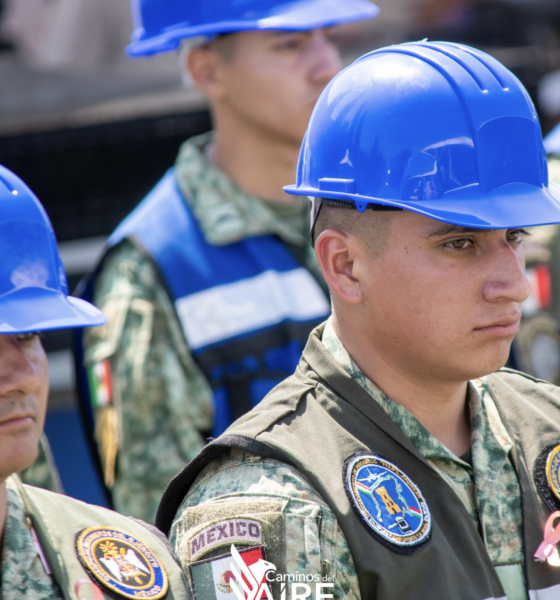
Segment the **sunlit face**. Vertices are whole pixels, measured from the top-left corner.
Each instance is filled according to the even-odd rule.
[[[398,366],[421,377],[451,382],[464,381],[488,374],[502,367],[507,360],[511,343],[518,330],[521,313],[521,303],[529,296],[529,287],[524,271],[523,230],[482,230],[459,228],[404,210],[393,218],[385,250],[380,257],[361,262],[358,275],[362,292],[364,328],[386,358]]]
[[[248,126],[260,131],[265,135],[276,136],[299,147],[307,126],[313,108],[321,92],[341,68],[340,56],[334,38],[336,29],[330,28],[301,32],[259,31],[240,32],[235,35],[233,56],[224,62],[222,74],[226,99],[231,110]]]
[[[10,475],[31,465],[37,456],[38,441],[43,429],[48,395],[48,366],[46,356],[38,334],[5,335],[1,333],[0,338],[0,481],[4,481]]]

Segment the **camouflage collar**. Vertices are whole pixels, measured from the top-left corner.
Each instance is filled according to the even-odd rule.
[[[327,350],[352,378],[358,382],[376,401],[391,418],[426,460],[442,459],[452,461],[468,471],[472,468],[456,456],[439,441],[405,408],[392,400],[374,383],[366,377],[346,350],[337,336],[332,325],[332,318],[329,318],[325,326],[322,339],[323,344]],[[491,485],[492,473],[497,473],[506,460],[513,443],[502,422],[488,389],[486,378],[469,382],[469,406],[471,414],[473,459],[476,472],[487,473],[484,483],[484,488]],[[477,477],[477,486],[483,484]]]
[[[278,218],[265,202],[256,197],[246,194],[240,189],[222,172],[211,164],[207,157],[207,149],[212,140],[212,133],[192,138],[182,145],[175,165],[177,180],[180,188],[196,217],[208,241],[215,245],[224,245],[236,242],[249,237],[261,235],[277,235],[287,243],[305,247],[308,243],[308,239],[303,237],[301,233],[287,223]],[[305,198],[300,202],[308,202]]]

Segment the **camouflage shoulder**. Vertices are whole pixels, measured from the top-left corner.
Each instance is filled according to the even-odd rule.
[[[202,582],[210,577],[217,588],[231,586],[227,573],[231,562],[240,558],[248,564],[259,558],[267,561],[275,571],[268,578],[271,583],[273,597],[280,597],[284,588],[289,594],[294,581],[311,583],[311,598],[318,593],[332,593],[334,598],[359,599],[360,595],[355,566],[346,540],[332,510],[300,471],[287,464],[232,449],[229,453],[210,463],[200,474],[178,511],[172,527],[170,538],[197,598],[204,598],[206,592]],[[325,587],[316,589],[318,583]]]
[[[521,381],[525,380],[537,384],[542,384],[550,388],[555,388],[558,387],[548,381],[538,378],[524,372],[513,369],[507,367],[503,367],[488,377],[490,383],[493,376],[497,376],[506,381],[510,382]]]
[[[142,303],[151,302],[156,298],[158,289],[163,287],[157,270],[150,257],[132,242],[126,239],[112,249],[103,260],[95,281],[92,302],[105,313],[108,319],[106,325],[84,329],[84,351],[86,364],[92,364],[113,355],[118,347],[128,312],[137,304],[140,311],[143,307]]]

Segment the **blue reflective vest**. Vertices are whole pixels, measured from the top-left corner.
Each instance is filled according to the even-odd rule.
[[[256,236],[223,246],[213,245],[207,242],[196,220],[178,188],[174,173],[172,169],[131,214],[125,219],[108,240],[107,252],[125,238],[133,240],[152,258],[173,301],[188,347],[213,389],[215,408],[213,436],[219,435],[237,418],[255,406],[271,389],[295,370],[310,331],[330,314],[330,304],[322,289],[307,269],[300,265],[283,242],[273,235]],[[82,293],[82,297],[92,299],[96,273],[102,266],[102,260]],[[86,382],[83,373],[77,377]]]

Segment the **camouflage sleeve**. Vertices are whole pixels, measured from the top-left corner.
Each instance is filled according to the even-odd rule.
[[[266,577],[271,584],[272,598],[291,598],[294,591],[301,594],[310,591],[310,598],[317,598],[321,594],[331,594],[334,599],[360,600],[360,593],[355,566],[346,541],[334,514],[322,498],[297,470],[283,463],[232,450],[227,456],[211,463],[200,475],[178,511],[169,536],[187,576],[194,596],[199,600],[216,597],[216,590],[231,591],[233,545],[245,563],[250,564],[258,557],[266,560],[271,571]]]
[[[206,443],[200,432],[210,430],[212,422],[212,393],[209,385],[188,351],[172,303],[150,259],[131,243],[125,240],[109,255],[97,280],[93,301],[108,316],[108,324],[87,330],[84,335],[84,353],[95,416],[95,432],[108,486],[112,489],[114,505],[119,512],[153,523],[159,500],[168,482]]]
[[[24,483],[59,493],[64,493],[58,470],[54,461],[46,435],[44,433],[39,440],[38,453],[36,460],[31,466],[24,470],[19,474]]]

